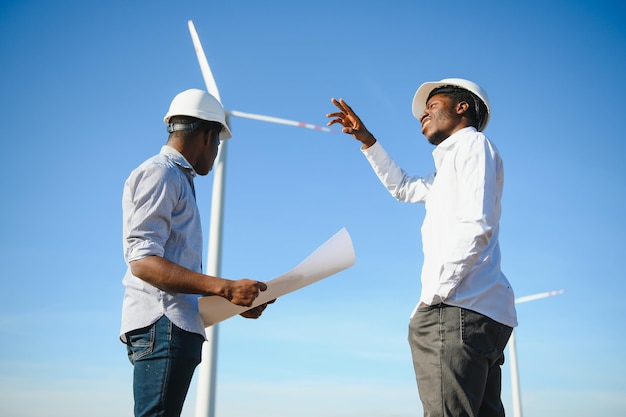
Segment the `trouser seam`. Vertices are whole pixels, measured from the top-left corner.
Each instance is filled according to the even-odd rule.
[[[443,401],[444,395],[444,384],[443,365],[444,347],[445,329],[444,325],[445,319],[443,318],[445,309],[439,307],[439,335],[440,339],[439,341],[440,345],[439,350],[439,368],[440,398],[442,399],[441,404],[441,415],[444,416],[445,414],[445,402]]]
[[[161,405],[160,410],[166,410],[166,394],[168,385],[170,382],[170,378],[171,368],[170,364],[172,359],[171,354],[172,345],[168,342],[166,349],[167,353],[165,357],[164,378],[163,376],[162,382],[160,399]],[[171,343],[172,335],[173,323],[168,318],[168,322],[167,335],[168,339]]]

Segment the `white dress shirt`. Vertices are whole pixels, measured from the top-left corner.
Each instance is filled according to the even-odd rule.
[[[202,236],[200,216],[195,197],[193,182],[196,172],[183,155],[170,146],[163,146],[159,154],[147,160],[131,173],[124,186],[123,199],[123,246],[126,263],[150,256],[159,256],[195,272],[202,272]],[[148,326],[165,315],[179,328],[206,337],[203,323],[198,311],[198,301],[199,295],[172,293],[160,289],[133,275],[129,267],[123,279],[125,289],[122,311],[121,339],[125,342],[125,333]]]
[[[424,177],[410,176],[392,160],[378,141],[370,147],[362,150],[376,173],[393,197],[404,202],[425,202],[426,215],[421,229],[424,259],[421,277],[422,288],[420,302],[430,305],[441,303],[466,308],[485,315],[500,323],[513,327],[517,325],[513,291],[500,266],[500,252],[498,240],[503,186],[503,164],[497,149],[484,134],[470,126],[456,132],[436,147],[433,152],[436,172]]]

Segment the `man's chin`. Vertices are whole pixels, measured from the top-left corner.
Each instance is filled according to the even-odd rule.
[[[436,146],[439,145],[446,138],[441,136],[443,135],[433,134],[426,137],[429,143]]]

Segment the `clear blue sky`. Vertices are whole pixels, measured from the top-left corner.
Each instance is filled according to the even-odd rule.
[[[411,113],[411,98],[421,82],[456,76],[475,80],[489,92],[493,113],[486,134],[497,144],[505,160],[506,178],[501,240],[503,267],[518,296],[565,288],[566,294],[520,305],[517,335],[524,415],[536,417],[622,416],[626,405],[626,327],[623,322],[626,149],[623,130],[626,56],[626,10],[619,2],[595,1],[458,2],[360,1],[159,1],[109,2],[20,0],[0,3],[0,108],[4,159],[0,167],[3,225],[0,229],[1,301],[0,312],[0,416],[127,416],[132,414],[131,369],[118,338],[124,266],[121,245],[121,196],[123,181],[135,166],[158,151],[167,138],[162,119],[172,97],[184,89],[204,86],[187,28],[189,18],[195,23],[227,108],[320,124],[333,108],[330,97],[343,97],[402,166],[412,174],[428,174],[433,168],[431,150]],[[277,301],[258,322],[236,317],[219,326],[217,417],[265,416],[410,417],[422,415],[406,340],[407,320],[418,298],[423,206],[397,203],[380,184],[351,137],[241,119],[230,120],[234,136],[229,146],[222,276],[268,280],[290,269],[343,226],[353,237],[358,262],[348,270]],[[207,236],[213,176],[196,181]],[[504,365],[503,401],[511,414],[510,372]],[[196,396],[195,379],[183,415],[193,416]]]

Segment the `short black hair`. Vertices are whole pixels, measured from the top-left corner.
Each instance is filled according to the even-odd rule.
[[[443,85],[432,90],[428,96],[426,102],[433,96],[437,94],[442,94],[452,99],[456,103],[464,101],[470,106],[466,116],[470,119],[470,125],[478,129],[479,129],[486,117],[488,109],[482,99],[480,99],[477,95],[466,89],[455,85]]]

